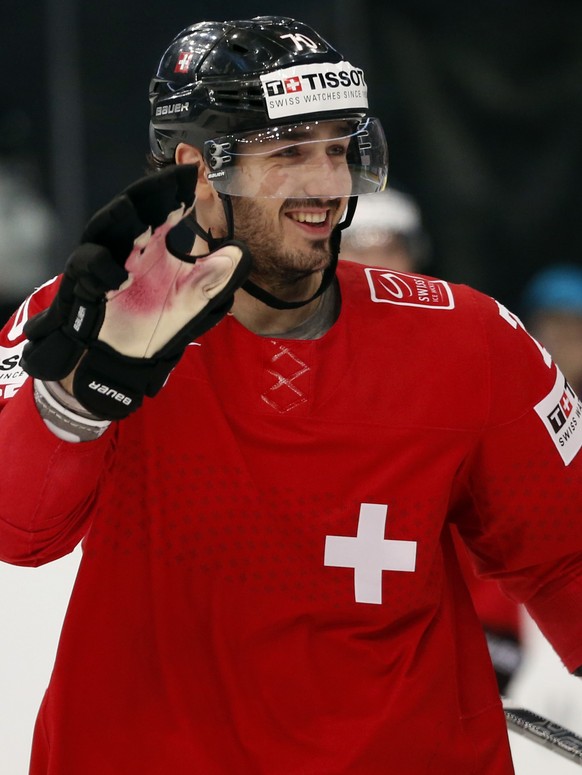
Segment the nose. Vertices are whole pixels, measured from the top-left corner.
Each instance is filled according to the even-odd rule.
[[[349,195],[351,188],[351,178],[344,158],[340,161],[336,158],[323,154],[309,162],[306,166],[303,181],[303,188],[306,197],[317,198],[335,198]]]

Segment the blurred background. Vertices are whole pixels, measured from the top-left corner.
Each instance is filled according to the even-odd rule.
[[[582,230],[578,219],[582,203],[582,4],[577,0],[401,0],[297,0],[291,5],[275,0],[197,2],[138,0],[37,0],[33,3],[2,0],[4,22],[0,34],[0,71],[4,85],[0,111],[0,319],[5,319],[31,289],[61,269],[90,214],[144,172],[148,140],[148,85],[161,55],[176,32],[196,21],[270,14],[292,15],[315,27],[352,61],[366,71],[372,113],[382,118],[390,150],[390,186],[409,197],[419,211],[430,250],[414,269],[474,286],[521,313],[524,289],[539,281],[540,271],[560,264],[570,273],[582,267]],[[33,721],[51,669],[58,634],[79,557],[78,549],[72,556],[35,571],[0,565],[0,773],[25,775]],[[514,746],[524,745],[530,758],[518,772],[569,772],[573,766],[527,741]],[[539,700],[539,710],[565,723],[582,718],[581,705],[565,716]],[[539,675],[564,676],[563,668],[554,664],[553,673],[535,668],[534,687],[542,692]],[[535,707],[537,699],[522,692],[525,701]]]
[[[5,94],[0,105],[0,176],[23,174],[31,197],[28,211],[36,213],[35,235],[39,246],[16,261],[15,215],[7,211],[14,198],[0,188],[0,290],[5,295],[20,295],[43,260],[56,271],[76,241],[87,217],[143,172],[148,142],[148,84],[160,56],[174,34],[194,21],[289,13],[316,27],[367,74],[372,109],[384,122],[391,155],[390,184],[412,195],[420,206],[432,246],[431,274],[471,284],[514,308],[522,285],[540,268],[555,261],[582,262],[582,230],[579,225],[582,164],[582,3],[572,0],[370,0],[294,1],[292,8],[279,0],[201,3],[194,0],[162,3],[151,0],[38,0],[34,4],[3,0],[5,10],[0,59]]]

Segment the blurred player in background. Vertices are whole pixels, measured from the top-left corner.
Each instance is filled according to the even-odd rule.
[[[343,235],[341,258],[372,266],[386,267],[398,271],[409,272],[424,271],[428,262],[430,253],[430,243],[422,222],[420,209],[412,197],[396,189],[389,188],[373,197],[361,197],[351,224]]]
[[[539,271],[525,287],[521,303],[521,315],[530,333],[540,341],[552,355],[578,396],[582,394],[582,267],[574,264],[559,264]]]

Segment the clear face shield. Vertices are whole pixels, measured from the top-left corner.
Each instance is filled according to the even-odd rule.
[[[384,190],[387,181],[388,155],[386,140],[379,119],[369,117],[362,120],[350,119],[332,119],[308,121],[267,128],[263,130],[234,134],[208,141],[204,145],[204,158],[208,171],[208,178],[219,193],[250,198],[335,198],[359,196]]]

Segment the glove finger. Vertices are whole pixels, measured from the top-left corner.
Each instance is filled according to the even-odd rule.
[[[235,272],[236,268],[242,257],[242,250],[237,245],[222,245],[218,250],[208,256],[200,257],[195,264],[198,269],[197,285],[200,289],[202,295],[209,300],[221,292]]]
[[[188,210],[193,206],[197,179],[198,169],[196,165],[176,165],[154,175],[149,175],[133,184],[126,189],[125,193],[133,205],[140,220],[155,229],[165,223],[170,213],[181,208]]]
[[[65,270],[65,277],[70,281],[74,282],[73,291],[76,296],[86,301],[94,301],[102,298],[107,291],[117,289],[128,278],[128,273],[124,267],[116,262],[108,249],[101,245],[90,243],[83,243],[72,253]]]
[[[28,320],[24,327],[24,331],[28,339],[39,340],[61,327],[70,336],[85,342],[98,330],[103,314],[102,308],[106,291],[111,287],[119,287],[127,277],[127,272],[115,263],[106,248],[97,245],[85,244],[78,247],[68,260],[65,272],[61,278],[57,295],[49,307]]]
[[[36,342],[32,337],[24,347],[20,365],[29,375],[41,379],[55,381],[63,378],[70,374],[84,352],[85,346],[79,341],[73,339],[61,330],[55,329],[43,336]],[[43,319],[39,317],[39,326],[42,326]]]
[[[127,257],[131,251],[136,238],[148,230],[148,225],[140,219],[130,198],[124,193],[115,198],[107,205],[95,213],[88,223],[82,235],[82,243],[94,243],[108,248],[117,263],[123,266]]]
[[[181,217],[193,206],[197,176],[197,167],[193,165],[177,165],[158,173],[146,176],[129,186],[124,192],[95,214],[88,223],[83,234],[82,241],[97,243],[108,248],[117,262],[123,265],[133,248],[135,240],[148,232],[148,227],[154,230],[166,222],[170,213],[182,209]],[[176,223],[168,224],[168,229]]]

